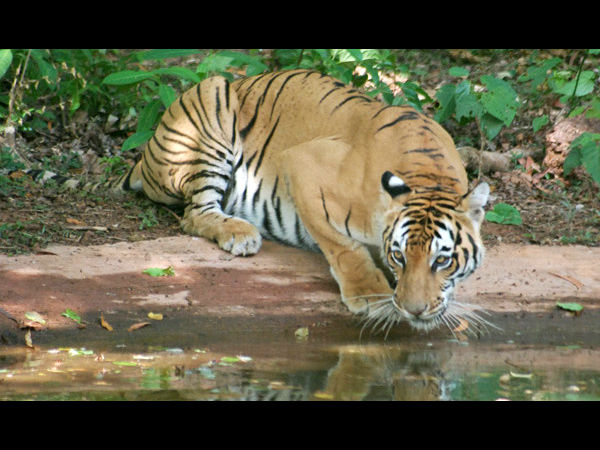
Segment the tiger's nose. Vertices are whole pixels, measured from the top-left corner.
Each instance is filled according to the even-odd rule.
[[[428,310],[428,306],[421,303],[413,303],[409,302],[405,304],[404,303],[403,307],[406,311],[416,317],[418,317]]]

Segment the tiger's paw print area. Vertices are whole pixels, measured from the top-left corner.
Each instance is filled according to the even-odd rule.
[[[214,242],[191,236],[178,236],[146,241],[84,247],[49,246],[43,255],[0,256],[0,334],[6,338],[24,332],[10,318],[21,320],[27,311],[36,311],[48,320],[43,331],[33,333],[34,345],[72,346],[74,342],[122,342],[181,346],[196,345],[198,340],[244,339],[245,333],[273,334],[294,341],[294,332],[299,326],[310,329],[309,339],[379,340],[428,339],[452,339],[452,331],[443,324],[433,329],[416,329],[404,321],[392,322],[377,314],[365,327],[365,315],[355,315],[341,302],[338,286],[323,255],[266,241],[257,255],[249,257],[237,257],[220,249]],[[600,278],[597,268],[600,261],[600,249],[579,246],[543,247],[502,244],[490,248],[481,270],[455,290],[455,302],[473,305],[488,312],[484,317],[503,331],[491,328],[478,339],[489,342],[518,338],[537,340],[557,335],[588,334],[598,337]],[[556,307],[556,302],[579,302],[585,309],[577,316]],[[172,267],[172,276],[152,277],[142,272],[151,267]],[[62,314],[67,308],[76,311],[84,321],[83,329]],[[100,315],[115,328],[110,333],[100,325]],[[142,322],[151,324],[133,332],[127,331],[130,326]],[[150,312],[164,315],[161,321],[147,319]],[[377,330],[383,326],[383,333],[372,331],[372,324]],[[24,342],[17,335],[15,344]]]

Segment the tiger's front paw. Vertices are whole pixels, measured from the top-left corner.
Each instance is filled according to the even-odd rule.
[[[388,301],[393,294],[393,290],[389,285],[383,274],[378,274],[367,282],[356,284],[343,286],[341,289],[343,303],[347,306],[350,311],[355,314],[360,314],[367,313],[371,307],[375,307],[382,302]]]
[[[187,233],[205,237],[214,241],[218,244],[220,248],[237,256],[244,256],[256,254],[260,248],[262,243],[261,235],[256,227],[243,219],[232,217],[217,221],[208,225],[201,221],[200,217],[194,217],[190,218],[184,218],[181,222],[182,229]]]
[[[242,219],[230,218],[228,221],[223,223],[215,240],[222,249],[236,255],[246,256],[256,254],[260,249],[262,242],[261,235],[256,227]]]

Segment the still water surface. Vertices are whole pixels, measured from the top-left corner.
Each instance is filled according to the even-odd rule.
[[[367,400],[600,400],[600,352],[577,345],[551,346],[518,346],[510,342],[494,343],[440,338],[357,344],[336,344],[290,339],[275,343],[249,339],[242,343],[192,348],[176,348],[148,347],[134,352],[121,345],[113,348],[0,348],[0,400],[230,400],[243,401],[292,400],[296,401]]]

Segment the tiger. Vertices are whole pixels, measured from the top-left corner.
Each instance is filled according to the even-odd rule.
[[[341,300],[351,313],[362,315],[378,326],[407,322],[416,329],[431,330],[442,323],[451,326],[457,315],[444,316],[454,299],[454,287],[482,264],[484,249],[479,232],[490,190],[484,181],[469,191],[468,177],[452,139],[440,124],[409,105],[387,105],[334,78],[314,70],[298,69],[266,73],[232,80],[214,75],[189,88],[166,109],[151,139],[143,146],[141,158],[123,178],[120,189],[142,191],[154,202],[184,207],[180,225],[185,233],[213,240],[220,248],[237,256],[249,256],[258,253],[263,238],[322,253],[340,290]]]

